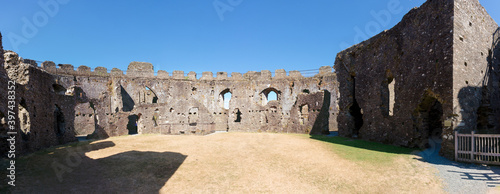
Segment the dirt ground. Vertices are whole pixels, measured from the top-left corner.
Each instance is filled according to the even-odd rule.
[[[434,174],[435,170],[428,164],[417,160],[417,156],[408,154],[394,154],[357,148],[352,148],[312,139],[308,135],[255,133],[225,133],[206,136],[182,136],[144,135],[117,137],[104,140],[50,149],[23,157],[19,162],[18,184],[15,191],[28,192],[89,193],[87,192],[138,193],[261,193],[398,193],[443,193],[441,182]],[[349,157],[350,153],[360,153],[369,157],[359,160]]]

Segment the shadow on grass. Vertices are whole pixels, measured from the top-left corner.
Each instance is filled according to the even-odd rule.
[[[65,145],[60,147],[52,148],[26,156],[17,159],[20,163],[15,167],[19,169],[19,174],[16,179],[16,187],[11,189],[15,193],[131,193],[158,193],[159,191],[177,170],[188,156],[179,153],[171,152],[130,151],[118,153],[112,153],[117,150],[104,151],[102,150],[116,146],[112,141],[105,141],[96,143],[81,143]],[[93,158],[89,157],[89,153],[97,150],[103,151],[96,153]]]
[[[373,151],[389,153],[394,154],[412,154],[419,150],[418,149],[414,149],[396,146],[383,144],[381,143],[373,142],[362,140],[358,140],[341,137],[331,137],[320,135],[311,135],[311,139],[317,140],[334,144],[352,147],[369,150]]]

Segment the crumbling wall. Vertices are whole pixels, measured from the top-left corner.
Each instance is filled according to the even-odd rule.
[[[397,145],[416,147],[424,147],[430,143],[428,140],[431,136],[432,129],[429,129],[428,112],[435,102],[440,106],[441,114],[433,116],[443,121],[453,116],[453,40],[453,1],[445,0],[428,1],[418,8],[413,9],[403,17],[402,21],[390,30],[385,31],[366,41],[340,52],[337,56],[335,64],[340,93],[338,122],[340,136],[354,137]],[[442,128],[443,132],[450,132],[451,128],[446,129]],[[424,106],[428,110],[422,110]]]
[[[19,154],[30,152],[40,149],[73,141],[76,141],[73,124],[75,97],[66,94],[66,88],[62,86],[57,76],[52,75],[36,67],[36,63],[24,63],[24,60],[14,52],[6,50],[3,54],[3,59],[2,67],[0,72],[3,83],[7,80],[15,81],[15,107],[13,111],[16,113],[15,128],[17,132],[16,138],[16,152]],[[6,112],[7,102],[6,99],[0,103],[2,108],[1,112]],[[7,94],[7,84],[2,84],[1,93]],[[2,155],[6,154],[6,150],[2,150]],[[5,99],[8,95],[2,95]]]
[[[330,130],[336,130],[336,117],[337,84],[336,79],[331,67],[322,67],[318,75],[308,78],[304,77],[298,72],[292,72],[287,76],[285,70],[277,70],[273,78],[270,71],[250,72],[244,74],[232,73],[230,78],[226,72],[218,72],[214,78],[212,72],[204,72],[201,78],[197,80],[195,72],[190,72],[186,77],[183,71],[174,71],[171,77],[168,72],[158,71],[158,75],[154,76],[154,68],[151,63],[134,62],[130,64],[126,74],[116,68],[109,73],[102,67],[96,68],[93,73],[87,66],[81,66],[72,71],[72,66],[67,64],[57,68],[53,62],[48,61],[41,64],[44,69],[60,76],[64,87],[80,87],[86,100],[76,102],[75,117],[78,122],[74,125],[79,135],[89,133],[88,127],[94,123],[95,129],[90,138],[102,138],[130,133],[193,134],[206,134],[215,131],[274,132],[287,132],[321,134],[326,134]],[[317,102],[314,106],[324,107],[322,114],[316,113],[314,108],[312,115],[318,115],[303,127],[290,128],[289,122],[295,119],[291,114],[298,98],[305,90],[309,94],[321,92],[321,102]],[[278,100],[267,102],[267,96],[271,91],[277,94]],[[229,107],[224,107],[224,97],[225,93],[231,93],[231,98],[228,103]],[[323,93],[327,93],[329,97],[324,97]],[[93,104],[94,108],[89,108],[89,104]],[[101,72],[97,73],[98,68]]]

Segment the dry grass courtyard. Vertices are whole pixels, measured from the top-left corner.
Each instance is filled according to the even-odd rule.
[[[77,143],[49,149],[25,156],[18,160],[18,179],[14,192],[57,193],[158,193],[316,193],[442,193],[442,182],[434,175],[435,171],[429,164],[417,160],[417,156],[410,154],[413,150],[368,142],[341,138],[292,134],[248,133],[223,133],[206,136],[182,136],[144,135],[115,137],[99,141]]]

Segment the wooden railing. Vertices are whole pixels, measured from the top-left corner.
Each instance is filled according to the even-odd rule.
[[[458,161],[475,163],[490,164],[500,165],[500,134],[475,134],[474,131],[470,134],[460,134],[455,130],[455,160]]]

